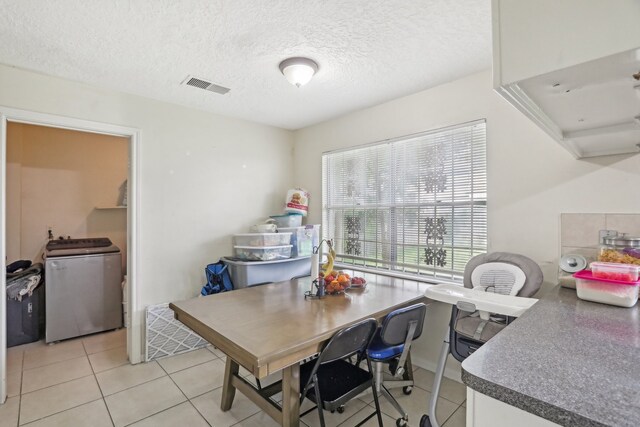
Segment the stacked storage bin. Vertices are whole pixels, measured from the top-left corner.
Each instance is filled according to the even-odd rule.
[[[304,257],[311,256],[314,247],[318,246],[320,238],[320,224],[310,225],[295,227],[278,228],[278,231],[284,233],[291,233],[291,240],[292,248],[291,257]]]
[[[287,233],[256,233],[238,234],[234,235],[234,253],[236,258],[249,261],[270,261],[290,258],[292,249],[291,240],[291,232]]]

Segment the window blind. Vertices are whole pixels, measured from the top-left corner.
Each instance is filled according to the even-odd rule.
[[[322,224],[323,238],[334,239],[338,262],[397,272],[457,280],[461,280],[465,266],[470,258],[487,250],[486,121],[482,120],[349,149],[324,153],[322,159],[323,210]]]

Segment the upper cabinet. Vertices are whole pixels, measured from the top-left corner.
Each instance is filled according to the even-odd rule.
[[[640,0],[493,0],[493,45],[494,87],[504,97],[560,143],[577,158],[616,154],[636,153],[640,151]]]

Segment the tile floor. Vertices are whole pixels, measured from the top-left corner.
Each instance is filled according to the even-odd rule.
[[[225,413],[219,409],[225,357],[219,350],[210,347],[144,364],[128,365],[125,344],[125,329],[50,345],[39,342],[8,349],[8,398],[5,404],[0,406],[0,427],[88,426],[121,426],[154,427],[183,425],[191,427],[276,426],[275,422],[241,394],[237,393],[232,410]],[[445,379],[438,408],[439,420],[446,427],[465,427],[465,388],[456,382]],[[421,416],[426,410],[433,378],[432,372],[417,368],[415,372],[416,387],[410,396],[404,396],[399,388],[393,391],[410,415],[410,426],[417,426]],[[373,410],[373,397],[370,393],[363,395],[348,404],[344,413],[324,413],[327,426],[353,426]],[[388,402],[381,400],[384,425],[395,426],[396,413]],[[319,426],[318,414],[314,411],[302,418],[302,425],[312,427]],[[364,424],[369,427],[377,425],[375,418]],[[303,410],[310,408],[310,402],[304,401]]]

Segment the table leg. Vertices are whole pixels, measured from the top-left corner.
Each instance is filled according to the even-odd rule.
[[[232,384],[232,377],[238,374],[239,370],[239,365],[231,357],[227,356],[226,361],[224,378],[222,395],[221,404],[221,411],[228,411],[231,407],[235,396],[236,388]]]
[[[298,427],[300,422],[299,420],[300,408],[300,364],[297,363],[288,367],[283,370],[282,393],[283,394],[282,407],[282,426],[287,427]]]

